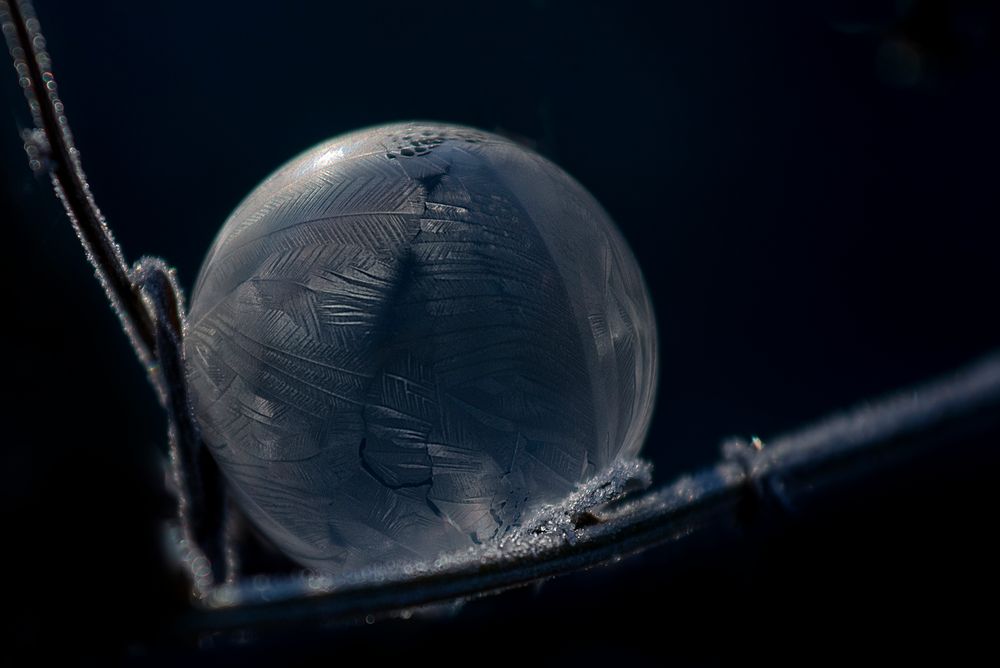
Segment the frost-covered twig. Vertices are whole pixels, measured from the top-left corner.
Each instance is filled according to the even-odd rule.
[[[37,173],[48,172],[97,276],[144,363],[151,363],[155,345],[155,326],[142,297],[141,288],[135,281],[125,259],[92,195],[75,146],[63,103],[59,97],[45,41],[30,3],[23,0],[0,0],[0,19],[17,74],[31,111],[35,129],[24,134],[25,146],[31,169]]]
[[[181,344],[184,326],[183,297],[170,268],[158,258],[144,258],[130,269],[92,195],[75,146],[63,103],[59,98],[50,58],[33,9],[27,0],[0,0],[0,22],[36,128],[24,133],[25,147],[31,169],[38,174],[47,171],[98,279],[119,318],[166,411],[169,422],[171,453],[185,530],[208,557],[215,581],[224,580],[225,551],[220,539],[223,516],[224,495],[218,473],[201,446],[197,425],[188,407]]]
[[[561,508],[548,508],[534,529],[528,527],[509,541],[444,556],[431,563],[394,564],[335,577],[308,575],[255,579],[213,590],[201,608],[184,620],[183,629],[207,631],[292,624],[310,620],[348,620],[372,616],[406,615],[413,608],[485,595],[591,567],[668,542],[678,542],[698,531],[742,521],[748,504],[783,515],[815,495],[848,493],[859,479],[885,472],[894,462],[969,434],[996,430],[1000,421],[1000,353],[953,375],[831,417],[768,443],[733,441],[724,446],[724,456],[716,465],[618,507],[601,507],[612,495],[593,494],[597,489],[622,490],[626,479],[647,475],[639,464],[627,462],[573,497]]]

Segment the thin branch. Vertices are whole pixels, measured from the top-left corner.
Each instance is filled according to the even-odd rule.
[[[532,532],[511,543],[445,556],[433,563],[398,564],[335,577],[302,574],[214,588],[201,607],[181,621],[181,632],[273,627],[309,621],[344,621],[373,616],[395,616],[417,607],[494,593],[602,564],[665,543],[678,543],[701,531],[741,522],[749,505],[779,513],[794,512],[797,506],[820,494],[850,493],[853,483],[884,471],[900,458],[910,457],[971,434],[992,433],[1000,429],[1000,353],[951,376],[835,416],[763,445],[760,441],[727,443],[721,462],[620,507],[589,513],[585,523],[568,512],[562,530]]]
[[[173,273],[161,259],[146,257],[139,262],[134,273],[135,280],[152,313],[156,314],[155,352],[158,362],[159,382],[163,389],[163,406],[167,416],[171,457],[176,486],[180,492],[178,513],[186,536],[208,562],[207,567],[192,573],[197,589],[227,579],[227,563],[224,525],[226,521],[226,494],[221,474],[214,460],[202,443],[199,428],[192,411],[185,376],[181,335],[183,315],[178,298],[180,292]]]
[[[197,423],[190,408],[184,374],[182,341],[184,319],[182,293],[170,268],[160,259],[145,258],[130,269],[90,191],[55,82],[39,23],[28,0],[0,0],[0,21],[36,127],[24,137],[30,167],[36,172],[49,171],[52,181],[97,276],[147,372],[165,410],[169,427],[170,451],[179,498],[179,514],[185,534],[209,564],[194,577],[208,583],[226,580],[226,561],[222,527],[225,523],[225,493],[219,470],[202,445]]]
[[[59,98],[49,56],[45,49],[45,42],[31,4],[23,0],[0,0],[0,18],[14,63],[37,130],[25,136],[30,165],[35,172],[47,171],[95,271],[126,331],[130,336],[141,361],[148,366],[154,353],[155,341],[155,324],[143,301],[140,288],[134,281],[125,259],[91,193],[76,149],[62,102]]]

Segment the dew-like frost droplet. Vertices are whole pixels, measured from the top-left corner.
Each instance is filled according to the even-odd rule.
[[[604,210],[577,182],[544,158],[503,138],[462,127],[410,123],[368,129],[321,144],[284,165],[249,196],[226,222],[205,262],[192,298],[185,348],[193,399],[203,434],[247,516],[291,557],[318,570],[335,571],[389,560],[432,559],[443,551],[501,539],[544,504],[555,502],[616,461],[639,451],[651,416],[656,379],[656,332],[652,307],[637,262]]]

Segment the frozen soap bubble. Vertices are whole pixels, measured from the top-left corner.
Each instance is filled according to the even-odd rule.
[[[280,549],[303,564],[325,572],[390,560],[436,557],[440,552],[500,538],[539,505],[556,501],[621,457],[638,453],[650,420],[656,381],[656,331],[652,307],[637,262],[605,211],[584,188],[551,162],[504,138],[461,127],[412,123],[370,128],[323,143],[286,164],[259,186],[227,220],[204,263],[192,298],[185,349],[193,402],[205,439],[230,483],[238,506]]]

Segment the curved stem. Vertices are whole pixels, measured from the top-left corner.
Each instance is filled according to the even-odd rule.
[[[192,575],[200,587],[226,579],[224,538],[225,492],[218,469],[202,444],[198,427],[190,407],[184,375],[182,339],[184,328],[182,295],[170,269],[160,259],[146,258],[130,269],[90,191],[56,85],[37,19],[28,0],[0,0],[0,21],[37,129],[24,136],[30,167],[37,172],[47,171],[99,280],[145,368],[167,414],[171,457],[178,492],[180,522],[185,533],[210,564]]]
[[[156,339],[154,323],[125,259],[91,194],[56,86],[45,44],[31,6],[22,0],[0,0],[0,14],[7,14],[3,29],[37,130],[26,138],[26,148],[32,168],[36,171],[47,170],[101,283],[132,341],[142,362],[147,365],[153,357]]]
[[[623,505],[598,511],[582,521],[570,519],[569,530],[563,534],[544,532],[511,545],[489,546],[422,564],[393,564],[341,576],[285,576],[215,588],[205,600],[205,606],[182,619],[177,630],[186,633],[251,628],[258,630],[305,623],[358,620],[368,615],[391,617],[417,607],[478,596],[535,583],[621,558],[663,544],[685,544],[694,538],[731,525],[765,524],[768,517],[786,522],[820,499],[850,496],[859,482],[883,476],[908,459],[951,449],[964,439],[983,437],[989,441],[1000,433],[1000,352],[947,377],[831,417],[766,443],[733,441],[723,446],[723,457],[717,464]]]
[[[197,423],[191,410],[187,386],[184,375],[183,352],[181,337],[183,317],[173,274],[163,261],[157,258],[144,258],[137,263],[134,278],[156,318],[155,354],[164,409],[167,415],[174,477],[180,496],[179,514],[182,530],[207,560],[209,566],[201,572],[193,572],[198,590],[227,579],[226,539],[226,496],[221,474],[214,460],[203,445]]]

